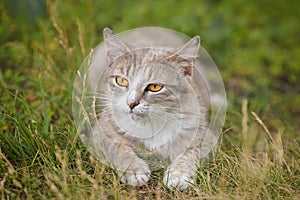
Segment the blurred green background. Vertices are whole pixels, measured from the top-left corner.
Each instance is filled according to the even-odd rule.
[[[7,80],[3,78],[2,84],[12,89],[25,90],[31,79],[37,78],[38,74],[30,74],[35,68],[43,71],[43,65],[38,62],[41,52],[50,55],[56,52],[57,66],[52,66],[54,71],[76,70],[89,50],[102,41],[102,31],[104,27],[109,27],[117,33],[128,29],[144,26],[160,26],[176,30],[191,36],[200,35],[203,47],[208,51],[216,63],[224,79],[229,99],[229,106],[239,107],[242,99],[245,98],[249,100],[251,108],[258,112],[274,126],[291,126],[299,130],[300,114],[300,77],[300,28],[299,23],[300,3],[296,0],[285,1],[281,0],[244,1],[234,0],[229,1],[213,0],[195,1],[191,0],[185,1],[168,0],[162,1],[151,1],[147,0],[139,1],[92,1],[71,1],[15,0],[8,0],[0,4],[1,17],[0,15],[0,55],[1,75],[9,72],[19,74],[17,77]],[[70,55],[64,55],[56,49],[57,40],[64,40],[72,52]],[[78,38],[78,22],[84,34],[85,53],[81,55]],[[63,37],[55,27],[51,18],[51,11],[56,16],[56,20],[65,38],[58,38]],[[23,79],[27,79],[27,84],[18,85],[18,79]],[[63,60],[66,56],[73,66],[66,65]],[[69,73],[68,77],[73,78]]]
[[[244,99],[249,101],[249,111],[254,111],[264,122],[269,130],[282,133],[282,138],[286,154],[292,162],[295,157],[299,156],[300,132],[300,25],[299,20],[300,0],[270,0],[252,1],[230,0],[188,0],[182,1],[170,0],[158,1],[142,0],[138,1],[130,0],[61,0],[5,0],[0,2],[0,149],[16,169],[31,169],[29,173],[16,176],[19,178],[32,173],[32,179],[26,180],[24,184],[33,189],[45,188],[43,179],[37,186],[28,184],[36,179],[34,175],[38,174],[56,159],[54,153],[57,148],[67,150],[71,161],[76,155],[75,149],[85,149],[78,140],[72,118],[72,94],[73,82],[77,70],[90,50],[103,40],[102,32],[105,27],[109,27],[116,33],[141,26],[158,26],[172,29],[186,34],[191,37],[197,35],[201,36],[201,43],[216,63],[224,80],[228,99],[227,116],[224,129],[225,145],[232,142],[238,145],[243,130],[241,106]],[[7,166],[5,159],[0,158],[0,165]],[[297,188],[300,183],[291,183],[292,188]],[[7,172],[0,167],[0,176]],[[284,186],[279,187],[283,190],[278,192],[285,195]],[[255,121],[253,117],[249,119],[249,125]],[[300,176],[296,168],[295,177]],[[253,132],[259,132],[257,127]],[[11,186],[13,192],[16,186]]]

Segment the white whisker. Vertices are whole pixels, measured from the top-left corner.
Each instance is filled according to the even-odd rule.
[[[174,125],[174,120],[178,119],[178,118],[174,116],[162,117],[165,116],[160,113],[158,113],[152,112],[152,115],[158,119],[167,122],[165,123],[169,125],[173,128],[175,129],[179,128]]]
[[[195,112],[192,110],[185,109],[179,108],[175,108],[160,106],[156,107],[155,108],[155,109],[168,110],[172,110],[174,113],[179,114],[177,113],[186,114],[193,114],[197,115],[201,114],[199,112]]]

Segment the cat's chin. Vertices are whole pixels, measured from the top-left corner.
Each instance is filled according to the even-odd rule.
[[[149,116],[149,113],[141,113],[129,112],[128,114],[130,118],[133,122],[138,123],[140,125],[144,125],[144,126],[148,124],[151,120]]]
[[[149,112],[133,112],[131,111],[128,113],[131,118],[143,118],[149,116]]]
[[[150,120],[150,115],[149,110],[144,111],[138,110],[132,110],[127,113],[127,114],[129,118],[135,122],[140,123],[142,122],[143,126],[144,125],[148,122],[150,122],[151,118]]]

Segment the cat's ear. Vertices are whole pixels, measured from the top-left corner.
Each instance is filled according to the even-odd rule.
[[[183,69],[183,71],[184,75],[188,75],[190,76],[192,75],[193,67],[195,66],[195,62],[197,57],[200,46],[200,37],[198,36],[196,36],[193,38],[173,54],[167,57],[167,59],[171,61],[172,60],[178,62]]]
[[[105,28],[103,32],[105,44],[106,44],[107,54],[107,56],[109,63],[123,54],[127,52],[130,52],[131,50],[128,45],[121,41],[119,37],[114,34],[109,28]]]

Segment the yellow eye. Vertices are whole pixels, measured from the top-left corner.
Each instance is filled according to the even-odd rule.
[[[147,86],[147,90],[152,92],[156,92],[160,91],[163,87],[163,85],[161,84],[150,84]]]
[[[119,76],[117,76],[115,80],[116,80],[116,82],[119,86],[126,87],[128,86],[128,80],[125,79]]]

